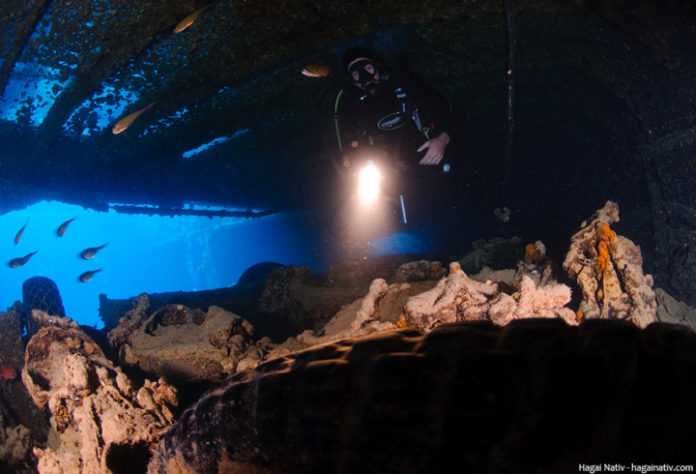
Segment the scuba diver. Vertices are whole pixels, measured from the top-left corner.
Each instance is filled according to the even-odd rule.
[[[355,175],[367,159],[379,162],[382,196],[399,207],[402,223],[408,224],[407,211],[421,211],[416,225],[424,225],[430,213],[433,200],[440,191],[451,166],[443,161],[451,137],[445,130],[452,110],[449,100],[410,72],[403,70],[393,71],[383,66],[374,53],[363,47],[356,46],[345,50],[342,60],[344,85],[336,95],[333,112],[336,140],[340,158],[339,169]],[[405,189],[409,193],[405,201]]]
[[[344,52],[342,62],[347,84],[337,95],[334,108],[335,125],[339,151],[344,155],[349,154],[364,146],[374,146],[383,148],[400,160],[410,165],[416,158],[419,165],[438,165],[442,160],[451,138],[445,128],[452,109],[448,99],[411,74],[402,71],[394,74],[382,67],[372,52],[362,47],[352,47]]]

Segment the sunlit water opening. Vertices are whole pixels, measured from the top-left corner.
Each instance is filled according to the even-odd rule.
[[[65,203],[41,201],[24,209],[10,212],[0,217],[0,255],[3,259],[0,268],[0,312],[22,299],[22,283],[33,275],[51,278],[58,286],[67,315],[81,324],[101,328],[103,324],[98,313],[100,293],[115,299],[134,297],[143,292],[150,293],[205,290],[234,286],[245,269],[260,262],[271,261],[286,265],[310,265],[314,274],[325,271],[328,265],[341,258],[354,257],[358,254],[328,255],[318,248],[318,240],[311,230],[304,227],[299,216],[287,213],[255,218],[187,216],[165,216],[97,211]],[[375,256],[393,253],[419,253],[429,250],[429,243],[421,236],[398,229],[382,230],[376,221],[362,214],[358,220],[372,231],[352,238],[366,251],[359,256]],[[9,267],[10,260],[35,252],[24,265],[14,268]],[[92,259],[84,259],[79,255],[86,249],[105,245]],[[99,270],[87,283],[77,279],[85,272]],[[60,238],[56,233],[61,224],[74,218]],[[14,243],[16,233],[26,224],[18,244]]]
[[[79,323],[99,328],[104,325],[98,315],[99,293],[105,294],[110,298],[127,298],[146,292],[195,291],[233,286],[248,267],[263,261],[272,261],[287,265],[310,265],[314,269],[319,269],[311,243],[311,238],[292,214],[279,214],[257,218],[181,216],[171,217],[96,211],[69,204],[42,201],[29,207],[0,216],[0,254],[3,260],[0,270],[0,311],[21,300],[22,283],[32,276],[45,276],[55,281],[59,289],[67,315]],[[24,256],[38,250],[22,267],[10,268],[8,264],[11,259]],[[106,244],[92,259],[82,259],[79,254],[86,249]],[[89,282],[77,281],[83,272],[101,269]],[[57,229],[65,220],[75,218],[61,238],[57,234]],[[14,243],[15,235],[27,223],[18,244]]]

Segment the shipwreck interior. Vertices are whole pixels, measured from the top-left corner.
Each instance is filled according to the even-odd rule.
[[[256,212],[317,211],[333,185],[332,161],[335,148],[329,103],[341,82],[340,55],[349,45],[367,45],[394,64],[406,64],[450,99],[455,109],[449,157],[453,194],[440,196],[433,210],[440,221],[451,220],[450,234],[461,233],[461,245],[492,235],[520,235],[529,239],[543,238],[564,253],[568,237],[582,219],[611,198],[622,206],[622,223],[641,246],[648,269],[660,283],[686,302],[696,303],[693,277],[695,207],[692,187],[694,168],[694,8],[690,2],[576,0],[560,2],[326,2],[97,1],[93,2],[34,0],[2,3],[0,145],[1,210],[6,212],[46,198],[102,210],[110,203],[159,205],[159,213],[181,214],[186,203],[194,202]],[[123,133],[114,135],[111,128],[120,118],[154,103]],[[328,77],[310,78],[299,73],[307,64],[325,64],[334,69]],[[493,216],[493,209],[504,206],[511,210],[511,219],[503,225]],[[200,13],[189,27],[175,35],[176,25],[193,12]],[[508,104],[508,78],[514,79],[512,109]],[[509,137],[509,115],[515,128]]]
[[[30,436],[37,450],[15,460],[0,449],[0,470],[67,472],[77,458],[84,472],[445,472],[453,462],[469,472],[577,472],[593,462],[693,462],[696,335],[682,326],[635,324],[602,313],[602,321],[584,320],[577,308],[583,294],[573,275],[549,286],[570,301],[570,284],[574,306],[523,321],[493,320],[458,319],[451,327],[427,320],[440,298],[410,320],[399,312],[411,298],[451,284],[470,290],[487,304],[493,299],[490,281],[470,282],[459,263],[472,248],[483,253],[494,239],[519,239],[521,253],[491,272],[517,266],[543,281],[560,265],[586,219],[592,220],[594,263],[575,260],[605,286],[590,296],[607,301],[608,248],[621,235],[639,246],[640,287],[659,287],[680,303],[696,307],[696,9],[692,0],[443,0],[425,1],[187,0],[30,0],[0,2],[0,205],[0,216],[43,201],[56,201],[88,210],[150,218],[151,228],[120,225],[123,235],[144,247],[179,232],[178,221],[162,224],[159,217],[189,217],[199,235],[217,232],[213,218],[240,218],[257,226],[246,234],[232,226],[208,239],[227,249],[186,270],[201,275],[236,258],[248,268],[230,288],[187,294],[161,294],[121,300],[98,296],[105,330],[49,320],[34,338],[18,305],[0,315],[0,412],[0,441]],[[452,107],[446,158],[419,178],[437,177],[442,188],[408,188],[386,213],[355,225],[343,220],[346,195],[335,138],[334,103],[345,81],[340,57],[351,45],[371,48],[386,67],[406,67],[447,97]],[[407,258],[376,247],[377,226],[393,219],[397,236],[416,231],[434,241],[397,290],[377,281],[382,271],[397,275]],[[291,250],[308,261],[286,266],[239,253],[247,242]],[[367,307],[386,294],[371,326],[394,329],[378,335],[346,329]],[[204,347],[173,363],[160,355],[188,336]],[[149,276],[146,261],[135,259],[116,279],[138,281]],[[67,452],[80,436],[95,429],[94,456]],[[2,228],[7,248],[15,252],[24,228]],[[166,342],[145,356],[132,349],[156,335]],[[117,247],[100,233],[88,259]],[[32,257],[7,253],[6,274]],[[511,283],[496,296],[518,309]],[[655,317],[655,293],[632,305],[650,307]],[[73,283],[82,287],[99,271],[96,266]],[[227,351],[222,359],[198,363],[216,350]],[[324,263],[326,272],[317,276],[304,266]],[[530,243],[541,240],[545,246],[540,258]],[[549,274],[534,267],[536,258],[546,261]],[[126,418],[114,414],[125,405],[133,409]],[[169,255],[191,251],[171,244]],[[71,397],[58,395],[85,382]],[[365,251],[385,258],[372,262]]]

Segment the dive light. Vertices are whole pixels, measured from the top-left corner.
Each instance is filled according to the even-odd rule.
[[[368,160],[358,174],[358,197],[362,205],[368,206],[373,204],[378,200],[380,189],[380,183],[382,179],[382,175],[373,160]]]

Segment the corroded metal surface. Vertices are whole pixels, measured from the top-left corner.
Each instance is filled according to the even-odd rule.
[[[641,330],[626,322],[594,320],[573,328],[558,320],[521,320],[502,328],[480,323],[444,325],[425,335],[415,330],[396,330],[367,338],[343,340],[267,362],[252,371],[236,375],[209,392],[185,412],[158,445],[149,467],[149,473],[193,472],[574,472],[579,462],[589,464],[619,457],[627,462],[685,462],[696,432],[693,423],[683,423],[695,416],[692,400],[696,389],[696,335],[687,329],[660,323]]]

